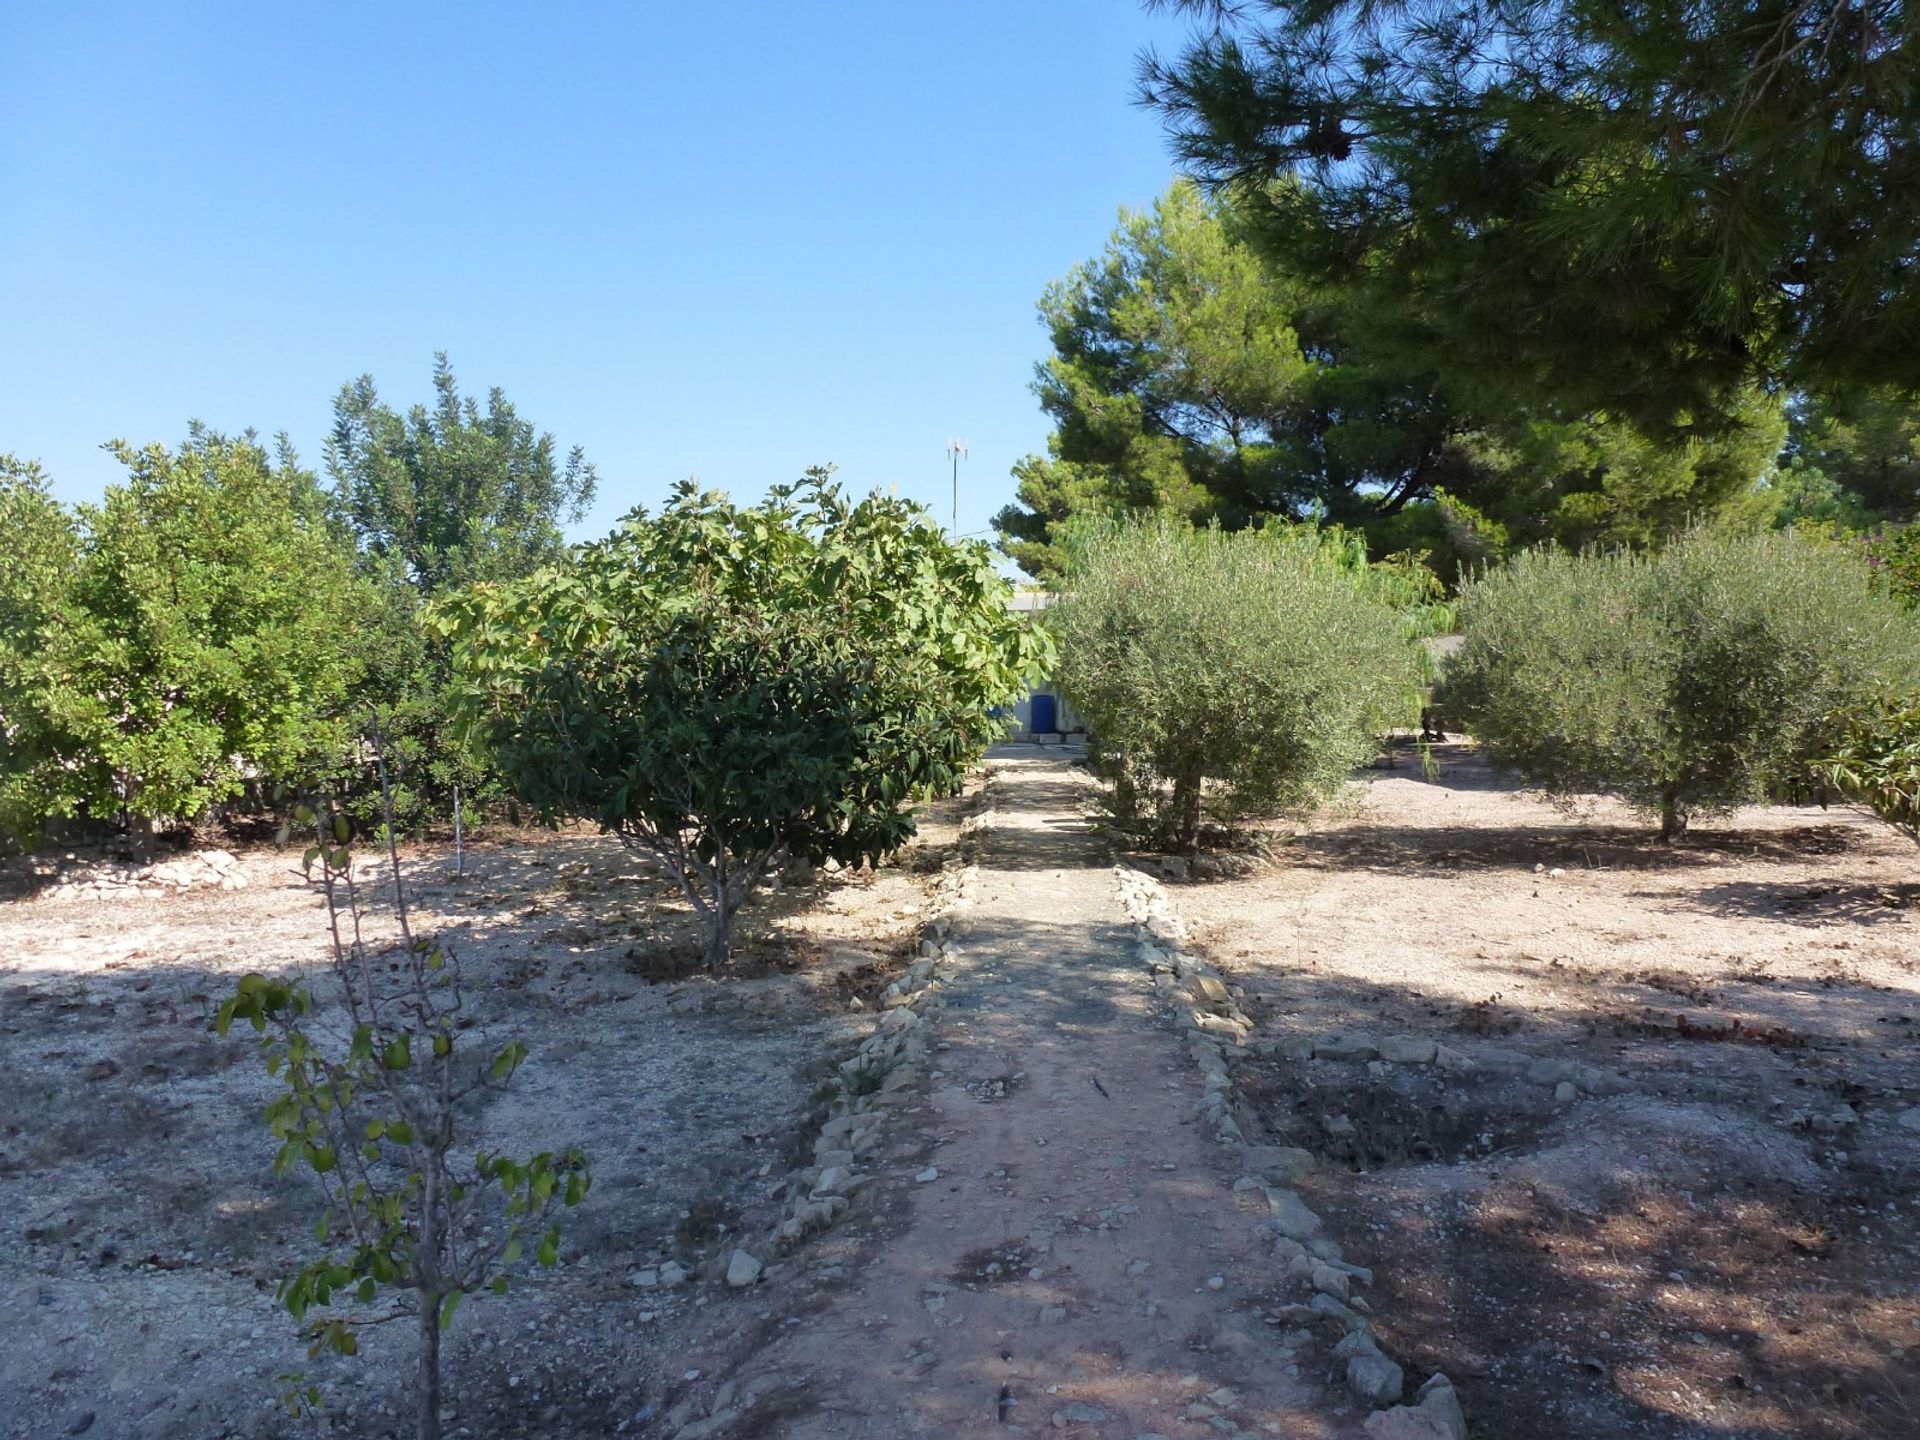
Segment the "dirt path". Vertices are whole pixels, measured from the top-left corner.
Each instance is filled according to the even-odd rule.
[[[907,1201],[904,1226],[878,1247],[844,1293],[755,1359],[759,1366],[808,1374],[809,1409],[764,1432],[803,1439],[1051,1433],[1080,1437],[1207,1433],[1330,1436],[1357,1432],[1356,1416],[1301,1374],[1265,1312],[1283,1300],[1264,1217],[1234,1207],[1231,1161],[1197,1121],[1200,1080],[1134,955],[1111,866],[1080,817],[1086,781],[1058,754],[999,761],[981,846],[978,897],[953,913],[958,958],[941,972],[946,981],[929,1096],[917,1123],[931,1150],[896,1160],[875,1185]]]

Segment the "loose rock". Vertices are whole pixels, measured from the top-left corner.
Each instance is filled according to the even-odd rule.
[[[753,1285],[760,1277],[764,1267],[760,1261],[743,1249],[735,1249],[726,1272],[726,1283],[733,1288],[743,1288]]]

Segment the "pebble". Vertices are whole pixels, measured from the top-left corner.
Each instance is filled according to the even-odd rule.
[[[1218,1291],[1224,1288],[1225,1281],[1223,1276],[1217,1275],[1209,1276],[1206,1282],[1207,1288],[1214,1291]]]
[[[928,1166],[914,1176],[916,1183],[925,1184],[938,1180],[940,1173],[936,1166]]]

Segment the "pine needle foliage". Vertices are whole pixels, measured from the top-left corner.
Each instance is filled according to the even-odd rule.
[[[1202,179],[1264,198],[1267,243],[1309,272],[1338,280],[1377,302],[1378,337],[1484,377],[1492,388],[1578,409],[1600,406],[1677,429],[1710,424],[1755,376],[1821,388],[1834,383],[1920,385],[1920,197],[1912,164],[1920,133],[1920,48],[1905,0],[1701,0],[1686,5],[1571,0],[1178,0],[1205,27],[1179,55],[1143,63],[1143,92],[1165,116],[1181,159]]]

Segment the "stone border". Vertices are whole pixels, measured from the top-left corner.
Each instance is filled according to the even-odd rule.
[[[759,1280],[765,1263],[753,1249],[789,1251],[835,1224],[872,1177],[858,1167],[881,1148],[888,1113],[913,1099],[931,1046],[929,1012],[942,1006],[940,968],[961,953],[952,944],[951,910],[976,896],[979,875],[976,866],[955,864],[935,882],[935,912],[922,928],[916,954],[905,974],[884,988],[879,1022],[854,1053],[836,1066],[828,1115],[815,1138],[812,1163],[787,1173],[784,1217],[756,1248],[743,1241],[707,1263],[708,1278],[723,1279],[732,1288],[746,1288]]]
[[[1278,1318],[1301,1326],[1328,1325],[1342,1332],[1332,1351],[1345,1365],[1347,1388],[1374,1410],[1363,1428],[1377,1440],[1468,1440],[1465,1421],[1452,1382],[1438,1372],[1421,1386],[1411,1405],[1396,1404],[1404,1394],[1404,1370],[1381,1350],[1372,1332],[1371,1307],[1355,1288],[1372,1285],[1372,1271],[1344,1260],[1339,1246],[1322,1234],[1322,1220],[1290,1186],[1313,1169],[1315,1157],[1300,1148],[1249,1145],[1234,1110],[1234,1085],[1227,1062],[1250,1055],[1280,1053],[1381,1064],[1382,1047],[1359,1037],[1324,1037],[1316,1042],[1251,1041],[1253,1024],[1239,1004],[1244,994],[1184,947],[1185,929],[1160,881],[1131,866],[1114,867],[1123,909],[1135,928],[1137,956],[1159,992],[1179,1001],[1178,1017],[1203,1078],[1202,1113],[1218,1142],[1236,1149],[1245,1172],[1234,1184],[1235,1195],[1266,1206],[1276,1251],[1288,1274],[1311,1292],[1307,1303],[1284,1307]],[[1439,1063],[1442,1046],[1419,1036],[1392,1037],[1392,1050],[1407,1063]]]
[[[701,1268],[702,1277],[743,1291],[763,1279],[768,1265],[760,1256],[792,1251],[838,1222],[873,1177],[857,1167],[882,1149],[888,1114],[913,1099],[931,1046],[931,1012],[944,1006],[939,969],[962,953],[952,943],[953,911],[977,898],[980,872],[972,861],[980,830],[991,822],[991,770],[980,808],[961,822],[956,858],[948,861],[933,888],[934,912],[922,926],[916,954],[905,974],[882,990],[879,1022],[854,1053],[836,1066],[829,1112],[816,1137],[812,1163],[789,1172],[783,1180],[788,1196],[781,1221],[756,1242],[745,1239],[710,1258]],[[776,1371],[722,1384],[705,1411],[689,1396],[662,1417],[674,1440],[708,1440],[745,1417],[764,1397],[795,1382]],[[683,1270],[670,1282],[662,1265],[658,1284],[685,1283]]]

